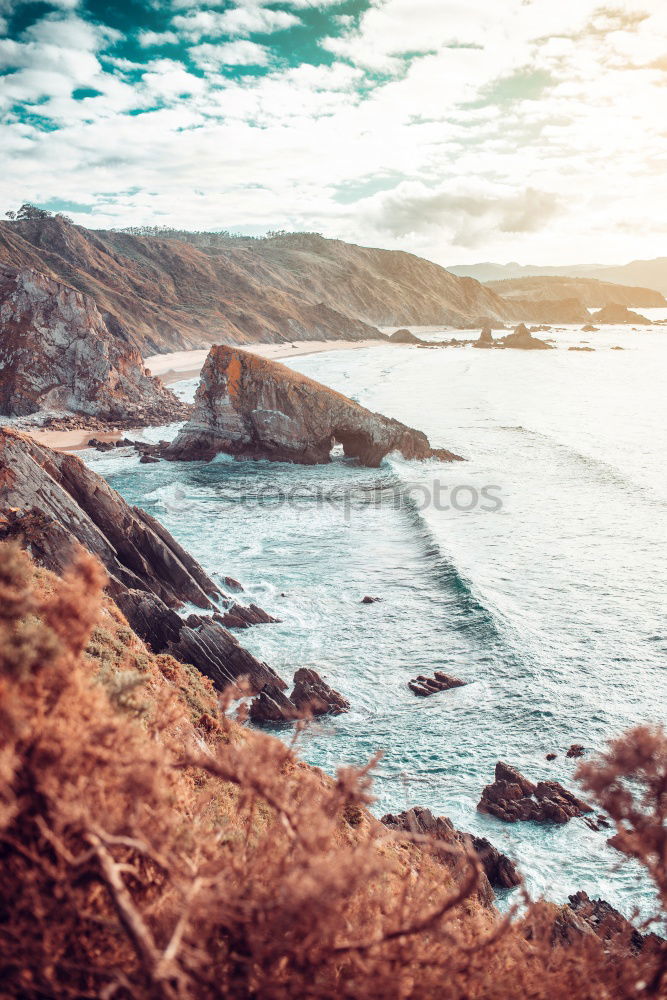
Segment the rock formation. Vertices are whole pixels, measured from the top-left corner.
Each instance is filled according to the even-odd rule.
[[[449,868],[460,878],[466,867],[463,854],[467,843],[477,852],[484,871],[478,889],[478,896],[485,905],[491,906],[495,897],[492,888],[512,888],[520,884],[522,880],[513,862],[494,847],[484,838],[472,837],[456,829],[447,817],[435,817],[430,810],[422,807],[414,807],[397,815],[389,814],[382,817],[381,822],[392,830],[409,832],[430,838],[445,845],[445,849],[439,850],[435,845],[434,852],[435,857]]]
[[[424,675],[419,675],[414,679],[408,682],[408,686],[415,695],[422,697],[426,697],[442,691],[446,691],[455,688],[466,685],[466,682],[454,677],[448,675],[440,671],[435,671],[433,679]]]
[[[598,312],[594,313],[592,318],[597,324],[620,325],[628,325],[632,324],[647,325],[651,325],[652,321],[622,305],[616,305],[612,304],[605,307]]]
[[[644,935],[626,918],[606,901],[599,899],[592,900],[585,891],[580,891],[569,896],[569,903],[562,908],[554,926],[555,935],[563,943],[569,943],[590,932],[602,940],[607,950],[618,954],[635,955],[643,951],[660,951],[664,945],[664,940],[654,933]]]
[[[661,293],[650,288],[636,287],[588,278],[580,278],[561,276],[533,276],[528,277],[491,281],[486,285],[507,301],[516,303],[528,301],[541,303],[576,299],[583,307],[594,308],[601,308],[611,304],[616,304],[639,308],[661,308],[667,306],[667,302]]]
[[[342,444],[346,456],[357,458],[362,465],[377,467],[388,453],[396,451],[408,459],[434,458],[449,461],[459,457],[443,449],[432,449],[424,434],[397,421],[372,412],[340,394],[280,364],[226,345],[212,347],[204,365],[192,415],[171,445],[162,452],[164,457],[173,460],[211,460],[219,451],[245,458],[315,464],[328,462],[334,441]]]
[[[325,239],[314,234],[289,234],[262,239],[179,232],[145,234],[108,231],[92,231],[57,218],[0,222],[0,261],[15,268],[32,267],[91,296],[102,314],[113,314],[131,334],[134,346],[145,356],[166,351],[203,347],[222,340],[228,343],[385,339],[376,327],[424,324],[464,328],[482,314],[501,321],[514,315],[506,302],[474,280],[459,278],[438,265],[406,253],[378,250]]]
[[[187,623],[173,610],[186,602],[214,611],[220,591],[203,569],[150,514],[128,504],[77,457],[40,446],[29,436],[0,428],[0,538],[20,538],[37,562],[61,576],[73,559],[78,543],[101,560],[109,575],[108,590],[135,632],[157,652],[167,652],[211,677],[219,689],[245,675],[253,691],[258,691],[267,683],[286,687],[280,676],[241,647],[233,635],[211,618],[190,616]]]
[[[246,607],[235,602],[222,614],[217,614],[213,616],[215,621],[227,628],[248,628],[255,625],[262,624],[273,624],[280,623],[280,619],[275,618],[253,603]]]
[[[473,343],[473,347],[480,349],[486,349],[494,347],[495,343],[491,328],[486,325],[482,330],[478,339],[478,340]]]
[[[580,817],[593,811],[588,805],[555,781],[542,781],[536,784],[529,781],[517,770],[500,761],[496,765],[494,783],[484,788],[478,807],[479,811],[488,813],[508,822],[529,821],[563,824],[575,817]]]
[[[500,339],[496,343],[505,348],[528,350],[547,350],[552,349],[552,346],[544,341],[534,337],[522,322],[513,332]]]
[[[306,668],[301,668],[294,674],[292,695],[286,696],[282,690],[269,682],[251,704],[250,717],[252,721],[263,723],[279,723],[326,715],[339,715],[349,710],[350,704],[344,697],[327,685],[316,671]]]
[[[396,331],[390,335],[389,340],[394,343],[407,344],[416,344],[423,343],[423,341],[407,329],[403,328]]]
[[[24,416],[43,410],[64,411],[88,415],[118,423],[144,425],[184,419],[189,409],[157,379],[145,374],[142,358],[128,333],[113,316],[101,314],[92,298],[29,268],[18,270],[0,266],[0,413],[11,416]]]

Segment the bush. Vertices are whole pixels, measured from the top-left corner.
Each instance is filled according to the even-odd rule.
[[[480,868],[474,852],[465,850],[458,880],[435,857],[448,846],[387,830],[368,813],[371,768],[341,770],[334,780],[300,762],[289,746],[237,724],[202,686],[194,699],[206,709],[196,725],[184,691],[189,679],[143,648],[142,695],[149,703],[147,712],[128,711],[107,684],[95,683],[100,670],[126,669],[112,640],[108,657],[99,648],[127,624],[103,595],[104,575],[98,563],[83,553],[62,582],[35,568],[15,544],[0,544],[0,980],[2,997],[237,998],[460,998],[569,997],[575,1000],[661,996],[664,947],[637,955],[591,934],[557,934],[559,910],[546,904],[530,905],[521,920],[504,920],[475,897]],[[588,786],[627,829],[623,847],[647,862],[661,891],[665,863],[657,824],[664,799],[666,737],[661,731],[641,731],[614,745],[596,769],[583,771]],[[642,797],[618,795],[618,783],[637,776],[648,790]]]

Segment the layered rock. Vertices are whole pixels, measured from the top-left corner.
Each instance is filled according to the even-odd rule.
[[[41,411],[67,411],[125,424],[161,423],[185,418],[189,409],[158,380],[146,374],[141,356],[128,333],[113,315],[102,316],[92,298],[29,267],[18,270],[0,267],[0,413],[11,416],[24,416]]]
[[[254,604],[246,606],[234,603],[222,614],[215,614],[214,620],[227,628],[248,628],[255,625],[264,624],[275,624],[280,623],[280,619],[273,617],[261,608]]]
[[[259,691],[267,682],[285,688],[282,678],[240,646],[234,636],[213,619],[190,616],[187,623],[173,610],[186,602],[212,611],[221,593],[202,568],[150,514],[128,504],[77,457],[40,446],[27,435],[0,428],[0,538],[20,538],[38,563],[60,575],[66,570],[75,555],[78,543],[101,560],[109,575],[109,591],[135,632],[157,652],[167,652],[211,677],[220,690],[241,677],[247,677],[252,691]]]
[[[346,456],[356,458],[362,465],[377,467],[388,453],[396,451],[408,459],[436,458],[451,462],[459,457],[444,449],[433,449],[424,434],[397,421],[372,412],[344,396],[280,364],[227,345],[212,347],[204,366],[192,416],[163,455],[172,460],[209,460],[221,451],[239,457],[311,464],[328,463],[334,442],[342,444]]]
[[[622,305],[611,304],[601,309],[600,311],[593,314],[592,318],[597,324],[620,325],[638,324],[641,325],[650,325],[652,321]]]
[[[528,780],[516,769],[500,761],[496,765],[494,782],[483,789],[481,799],[477,807],[479,811],[491,814],[507,822],[528,821],[562,824],[567,823],[571,818],[580,817],[593,811],[590,807],[556,781],[542,781],[536,784]]]
[[[572,943],[579,937],[592,934],[601,939],[607,951],[617,954],[635,955],[641,952],[660,953],[665,943],[663,939],[653,933],[643,935],[631,922],[605,900],[590,898],[586,892],[580,891],[569,896],[569,902],[561,910],[554,924],[554,937],[562,943]]]
[[[466,682],[452,676],[446,674],[440,671],[435,671],[433,678],[423,675],[419,675],[408,683],[409,689],[416,695],[422,697],[427,697],[439,692],[445,691],[462,686],[465,686]]]
[[[390,829],[412,833],[430,838],[434,843],[434,856],[451,870],[460,880],[466,868],[464,853],[467,846],[472,846],[479,858],[484,872],[478,887],[478,895],[485,905],[491,905],[495,897],[492,887],[507,889],[519,885],[522,880],[513,862],[495,848],[484,838],[472,837],[456,829],[450,820],[445,816],[436,817],[428,808],[414,807],[397,815],[389,814],[382,817],[381,822]],[[438,843],[445,845],[443,849],[438,850]]]
[[[280,723],[327,715],[339,715],[349,710],[350,706],[348,701],[325,682],[316,671],[308,668],[301,668],[294,673],[292,695],[286,696],[283,689],[269,682],[251,704],[250,717],[252,721],[264,723]]]

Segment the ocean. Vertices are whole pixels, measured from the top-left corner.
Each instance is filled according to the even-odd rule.
[[[154,514],[215,578],[231,575],[244,583],[245,596],[283,620],[280,624],[240,632],[240,641],[289,680],[297,667],[312,666],[352,703],[350,713],[307,725],[298,742],[302,758],[332,774],[340,765],[363,765],[378,749],[384,753],[375,773],[376,815],[421,805],[450,818],[459,829],[483,835],[518,862],[531,894],[562,902],[577,889],[605,899],[627,915],[650,912],[652,890],[639,866],[626,861],[580,819],[563,826],[507,824],[475,811],[483,786],[492,781],[496,760],[512,763],[532,779],[555,778],[573,789],[577,762],[564,756],[571,743],[583,743],[588,757],[633,724],[664,720],[667,701],[667,561],[667,329],[636,330],[620,327],[586,335],[571,327],[551,334],[560,348],[551,352],[434,350],[395,346],[301,356],[290,365],[374,409],[425,431],[433,443],[465,456],[463,464],[413,463],[391,458],[376,470],[363,469],[337,454],[330,465],[314,468],[264,462],[165,463],[141,466],[135,455],[84,453],[84,457],[129,501]],[[436,669],[461,677],[468,685],[424,700],[412,695],[407,680]],[[174,386],[184,398],[193,398],[196,380]],[[585,341],[595,347],[593,354],[565,349]],[[151,440],[173,434],[176,429],[150,429]],[[443,329],[428,333],[432,340],[457,335]],[[377,604],[361,604],[365,594],[382,598]],[[277,734],[291,740],[292,729]]]

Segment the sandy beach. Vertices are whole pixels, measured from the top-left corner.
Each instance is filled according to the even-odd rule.
[[[383,342],[376,340],[352,341],[296,341],[288,343],[254,344],[237,345],[244,350],[272,360],[337,350],[351,350],[375,346]],[[196,377],[200,372],[208,354],[208,349],[175,352],[151,356],[144,359],[145,364],[152,374],[158,376],[166,384]]]
[[[175,352],[151,356],[144,359],[145,367],[166,385],[197,377],[200,373],[209,351],[205,349]],[[65,431],[33,428],[23,428],[39,443],[59,451],[76,451],[86,448],[90,438],[112,442],[124,437],[133,438],[140,430],[101,431],[83,428]],[[291,343],[238,345],[243,349],[269,359],[278,360],[282,358],[338,350],[351,350],[375,346],[384,342],[376,340],[358,341],[295,341]]]

